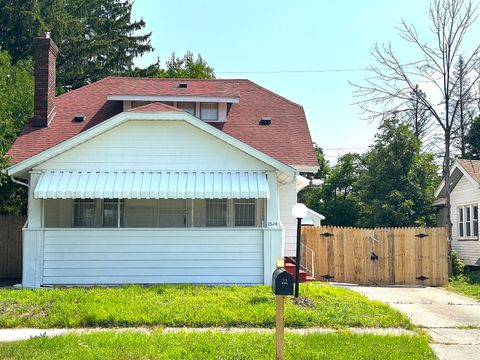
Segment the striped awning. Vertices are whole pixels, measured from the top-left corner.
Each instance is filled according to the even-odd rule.
[[[198,171],[194,172],[180,171],[84,171],[53,170],[42,172],[34,192],[34,197],[40,199],[102,198],[151,199],[165,199],[250,198],[269,198],[269,188],[265,172],[227,171]]]

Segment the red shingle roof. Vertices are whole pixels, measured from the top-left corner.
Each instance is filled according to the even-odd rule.
[[[13,163],[17,163],[50,148],[123,111],[122,101],[107,101],[107,95],[179,95],[227,97],[240,97],[239,103],[232,103],[226,123],[212,123],[213,126],[288,165],[318,166],[303,108],[296,104],[248,80],[219,80],[150,79],[136,78],[108,77],[102,80],[67,93],[56,98],[56,115],[47,128],[34,128],[28,123],[7,154],[12,158]],[[166,111],[167,105],[151,104],[134,110],[137,111]],[[74,115],[80,113],[86,116],[85,121],[80,123],[73,122]],[[266,116],[271,118],[271,126],[259,125],[260,119]],[[188,88],[179,88],[178,83],[188,83]]]
[[[479,183],[480,183],[480,160],[475,160],[457,159],[458,162],[473,179]]]

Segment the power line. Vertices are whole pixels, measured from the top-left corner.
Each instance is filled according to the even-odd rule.
[[[293,73],[319,73],[350,72],[371,71],[367,68],[353,68],[351,69],[323,69],[301,70],[269,70],[237,71],[215,71],[215,73],[220,74],[270,74]]]

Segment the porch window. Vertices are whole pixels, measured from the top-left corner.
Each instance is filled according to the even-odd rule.
[[[200,108],[200,118],[205,121],[217,121],[218,119],[218,104],[216,103],[201,103]]]
[[[103,227],[124,227],[124,199],[105,199],[103,202]]]
[[[457,220],[458,228],[458,234],[459,238],[468,239],[473,239],[478,240],[479,231],[478,216],[478,205],[467,205],[458,207],[458,222]]]
[[[227,199],[206,199],[206,227],[227,227]]]
[[[234,203],[235,219],[235,226],[246,226],[251,227],[255,226],[256,212],[256,199],[235,199]]]
[[[195,116],[196,104],[195,102],[178,102],[177,105],[178,108],[194,116]]]
[[[95,227],[95,199],[74,199],[74,210],[73,225],[76,227]]]

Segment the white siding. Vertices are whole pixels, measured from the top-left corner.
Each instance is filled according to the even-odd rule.
[[[273,170],[270,166],[205,132],[183,121],[129,121],[51,159],[39,165],[34,169],[81,170],[87,169],[94,170],[195,170],[219,170],[223,171],[234,170]]]
[[[463,205],[480,204],[480,189],[469,181],[463,175],[451,193],[451,218],[453,226],[452,229],[452,247],[464,261],[468,265],[480,265],[480,242],[477,240],[459,240],[458,225],[458,212],[457,207]]]
[[[263,231],[259,229],[212,230],[184,229],[150,229],[134,230],[122,229],[110,230],[61,229],[45,231],[43,262],[43,285],[70,284],[115,284],[138,283],[188,283],[251,284],[263,283]]]
[[[280,218],[284,228],[285,239],[284,242],[284,256],[295,256],[296,250],[296,231],[297,221],[292,215],[291,211],[293,206],[297,202],[297,198],[296,185],[294,181],[292,183],[280,186],[279,188],[280,204]]]

